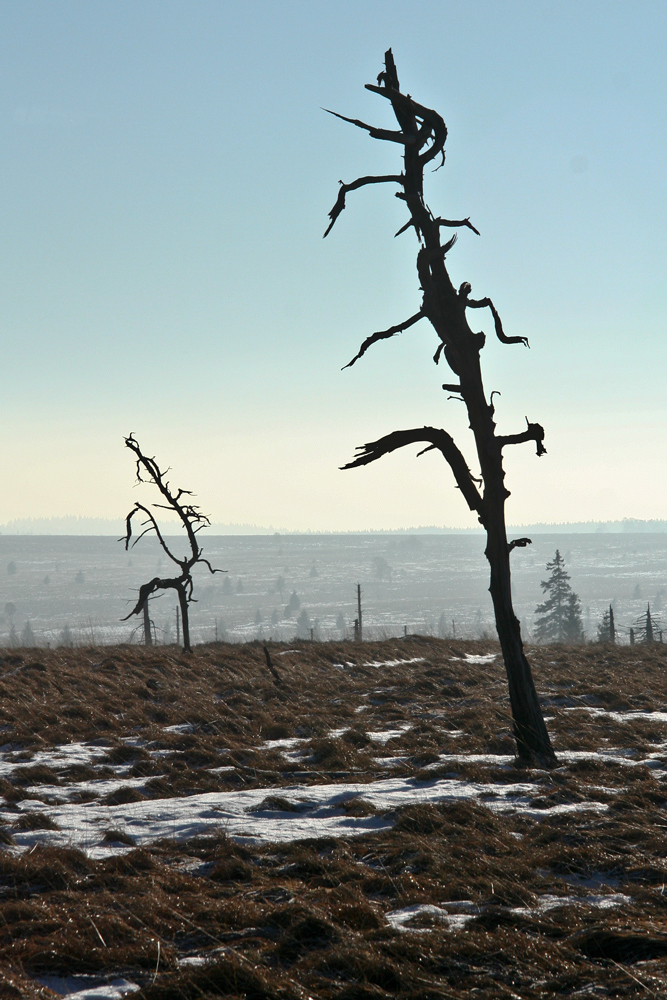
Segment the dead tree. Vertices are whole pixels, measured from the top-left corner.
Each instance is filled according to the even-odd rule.
[[[648,604],[646,612],[633,622],[634,627],[633,631],[633,641],[637,641],[641,643],[652,643],[658,641],[662,642],[662,623],[650,610],[650,604]]]
[[[155,459],[144,455],[135,437],[131,434],[125,440],[125,445],[136,455],[136,467],[137,483],[149,482],[156,486],[165,502],[150,505],[155,508],[173,511],[177,516],[186,534],[190,552],[180,559],[171,551],[153,513],[143,504],[137,502],[126,518],[125,550],[129,548],[132,537],[132,520],[136,514],[145,518],[141,523],[142,530],[132,543],[132,548],[146,534],[154,532],[163,550],[171,561],[179,567],[179,574],[168,578],[156,577],[140,587],[138,600],[135,606],[123,621],[135,615],[144,614],[144,623],[148,618],[148,600],[155,591],[175,590],[179,601],[183,631],[183,648],[185,652],[191,652],[189,625],[189,604],[193,602],[193,591],[192,568],[199,563],[204,564],[212,574],[226,571],[213,568],[208,560],[204,558],[197,536],[201,529],[210,525],[210,519],[201,512],[199,507],[182,499],[193,495],[191,491],[179,489],[174,494],[165,478],[169,470],[161,471]],[[151,635],[149,622],[147,635]]]
[[[396,196],[405,203],[410,217],[396,235],[413,229],[419,241],[417,272],[423,297],[419,308],[409,318],[367,338],[347,367],[356,363],[374,344],[407,330],[422,320],[429,320],[439,341],[434,357],[436,365],[443,354],[456,379],[442,388],[465,402],[482,474],[480,480],[473,476],[461,451],[446,430],[428,426],[396,431],[357,449],[357,455],[344,469],[366,465],[395,450],[413,444],[425,445],[421,452],[438,449],[450,466],[458,489],[487,532],[486,556],[490,565],[490,589],[499,639],[509,682],[509,691],[519,761],[553,765],[556,760],[542,714],[528,661],[525,657],[519,623],[513,611],[510,578],[510,554],[513,548],[530,544],[530,538],[507,540],[504,506],[509,493],[504,484],[503,448],[533,441],[538,456],[545,454],[543,427],[527,420],[526,430],[510,435],[497,435],[494,419],[493,392],[487,401],[480,366],[480,353],[485,343],[485,333],[470,330],[467,310],[488,309],[493,319],[496,335],[503,345],[528,344],[526,337],[507,336],[491,298],[472,299],[470,283],[465,282],[456,290],[446,268],[446,256],[456,242],[456,233],[443,245],[440,237],[441,229],[464,227],[480,235],[469,219],[452,220],[434,216],[423,198],[424,169],[439,159],[444,164],[447,129],[442,117],[401,92],[392,52],[388,50],[376,85],[367,84],[365,88],[390,102],[399,128],[388,131],[336,113],[337,117],[367,131],[371,137],[403,146],[403,171],[395,174],[363,177],[341,186],[324,236],[328,235],[345,206],[347,194],[369,184],[389,184],[397,186]]]

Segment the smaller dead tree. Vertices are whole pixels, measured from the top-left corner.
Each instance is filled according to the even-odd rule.
[[[140,587],[138,601],[130,613],[121,620],[125,621],[133,616],[143,614],[145,620],[148,616],[148,600],[156,591],[175,590],[178,597],[181,614],[183,633],[183,648],[185,652],[191,652],[189,624],[189,604],[194,601],[193,591],[192,568],[199,563],[204,564],[212,574],[226,571],[213,568],[208,560],[203,557],[203,551],[196,536],[201,529],[210,525],[210,519],[201,512],[199,507],[182,499],[193,496],[191,491],[179,489],[174,493],[165,478],[169,470],[161,471],[155,459],[144,455],[136,439],[131,433],[125,440],[125,445],[135,454],[137,483],[151,483],[157,488],[165,502],[150,505],[155,508],[173,511],[177,516],[186,534],[190,552],[180,559],[171,551],[152,511],[142,503],[137,502],[126,518],[125,548],[129,549],[132,538],[132,521],[136,514],[145,518],[141,523],[142,531],[132,542],[132,548],[144,535],[154,532],[164,552],[180,571],[177,575],[168,578],[156,577]]]
[[[641,643],[651,643],[659,641],[662,642],[662,622],[651,612],[649,603],[646,612],[633,622],[634,627],[631,631],[633,632],[633,641]]]

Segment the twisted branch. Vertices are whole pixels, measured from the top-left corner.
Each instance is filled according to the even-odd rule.
[[[471,224],[469,217],[462,220],[446,220],[439,217],[434,220],[437,225],[441,227],[457,228],[462,227],[467,227],[477,235],[479,236],[480,232]]]
[[[547,453],[543,443],[545,432],[542,426],[536,423],[530,423],[526,416],[527,429],[523,432],[513,435],[497,436],[496,440],[499,442],[501,448],[509,445],[525,443],[533,440],[536,444],[536,453],[538,457]]]
[[[357,354],[347,365],[343,366],[343,370],[354,365],[356,361],[360,359],[373,344],[381,340],[392,338],[395,334],[400,333],[414,325],[425,316],[421,310],[405,321],[387,329],[387,330],[374,333],[367,338],[362,344]]]
[[[406,135],[402,132],[398,131],[381,129],[367,124],[360,120],[350,118],[336,112],[323,108],[322,110],[342,120],[367,131],[371,137],[382,140],[397,142],[406,145],[415,143],[415,136]]]
[[[359,188],[370,184],[385,183],[390,182],[403,183],[403,174],[399,175],[366,176],[359,178],[350,184],[346,184],[340,181],[340,188],[336,202],[329,213],[330,222],[323,236],[324,239],[330,232],[338,217],[345,208],[345,199],[348,192],[359,189]]]
[[[469,298],[471,287],[469,283],[465,282],[461,286],[459,290],[460,297],[464,299],[466,308],[489,308],[492,314],[494,320],[495,330],[498,340],[507,345],[522,343],[529,348],[529,342],[526,337],[518,336],[509,337],[504,333],[500,317],[491,299],[487,297],[480,300],[473,300]]]
[[[426,426],[419,428],[392,432],[376,441],[360,446],[354,459],[341,469],[351,469],[374,462],[383,456],[408,445],[416,443],[427,443],[429,447],[424,450],[436,449],[440,451],[450,466],[458,487],[461,491],[470,509],[477,512],[481,519],[483,512],[483,500],[475,484],[464,457],[451,436],[444,430]]]

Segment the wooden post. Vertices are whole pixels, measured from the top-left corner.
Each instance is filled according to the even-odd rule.
[[[612,606],[610,604],[609,609],[609,638],[610,642],[615,644],[616,640],[616,632],[615,627],[614,614]]]
[[[357,588],[358,619],[358,637],[359,641],[363,641],[362,611],[361,598],[361,587],[358,583]]]
[[[178,606],[176,609],[176,642],[180,647],[180,611]]]

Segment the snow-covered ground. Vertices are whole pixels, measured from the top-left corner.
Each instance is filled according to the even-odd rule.
[[[552,815],[583,811],[604,812],[608,807],[604,802],[588,801],[558,804],[546,808],[532,807],[531,800],[543,791],[535,781],[488,783],[464,780],[454,774],[450,777],[425,782],[403,777],[359,783],[324,783],[189,795],[185,797],[149,799],[112,806],[100,801],[77,802],[67,801],[83,790],[103,796],[123,786],[141,790],[146,778],[117,777],[27,788],[28,797],[12,808],[0,806],[0,819],[11,825],[22,815],[45,815],[56,829],[16,830],[12,833],[19,849],[29,848],[38,842],[78,847],[96,858],[127,850],[127,845],[105,841],[106,831],[121,831],[138,846],[163,838],[183,840],[220,828],[233,837],[257,842],[286,841],[317,837],[344,837],[385,829],[392,825],[391,812],[410,804],[463,801],[474,801],[493,811],[512,811],[546,821]],[[622,752],[608,751],[562,753],[563,762],[583,760],[607,761],[626,766],[654,763],[667,769],[657,755],[635,760]],[[511,758],[505,755],[473,754],[441,755],[442,762],[460,765],[466,763],[509,765]],[[343,807],[352,799],[364,799],[376,812],[365,816],[350,816]],[[67,745],[42,756],[63,765],[69,761]],[[88,756],[80,744],[72,744],[72,760],[95,760],[97,747]],[[282,809],[274,803],[278,796],[290,806]],[[12,767],[6,759],[2,764],[9,774]]]

